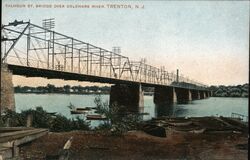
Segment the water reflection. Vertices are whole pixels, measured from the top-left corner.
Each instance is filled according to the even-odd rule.
[[[187,114],[188,112],[187,108],[184,107],[190,105],[191,105],[194,103],[191,101],[187,101],[184,103],[185,102],[172,104],[167,103],[159,104],[154,104],[155,108],[154,106],[155,112],[155,117],[167,116],[170,117],[179,117]]]
[[[177,105],[175,104],[155,104],[155,116],[158,117],[164,116],[175,117],[175,110]]]

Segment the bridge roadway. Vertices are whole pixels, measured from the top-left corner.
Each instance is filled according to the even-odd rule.
[[[105,77],[103,77],[92,75],[82,74],[71,72],[60,71],[48,69],[31,67],[24,66],[11,64],[8,64],[8,69],[15,75],[19,75],[29,77],[42,77],[50,79],[58,79],[69,80],[84,81],[101,83],[116,84],[138,85],[140,84],[145,87],[167,87],[165,86],[179,88],[196,90],[209,91],[208,89],[198,86],[186,83],[173,83],[169,85],[153,83],[143,82],[134,81],[121,79]]]
[[[186,103],[194,100],[207,98],[207,97],[211,96],[211,92],[208,89],[195,86],[192,87],[192,84],[183,84],[173,83],[169,86],[158,84],[149,83],[132,81],[121,79],[110,78],[91,75],[82,74],[60,71],[52,70],[40,68],[30,67],[10,64],[9,63],[8,68],[14,75],[19,75],[29,77],[42,77],[50,79],[61,79],[68,80],[85,81],[103,83],[116,84],[111,86],[110,99],[110,104],[115,104],[126,106],[128,111],[135,112],[143,112],[144,102],[142,86],[145,87],[154,87],[154,100],[155,104],[172,103],[170,104],[177,103]]]

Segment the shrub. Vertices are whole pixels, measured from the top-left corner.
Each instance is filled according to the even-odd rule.
[[[7,122],[9,126],[17,127],[20,126],[24,126],[26,124],[25,117],[21,114],[19,114],[11,110],[7,109],[4,112],[3,116],[1,116],[2,125],[5,126],[6,126]]]
[[[34,111],[34,109],[25,110],[20,113],[16,113],[16,112],[10,110],[6,110],[3,116],[1,116],[0,125],[5,126],[2,124],[6,124],[7,120],[11,120],[9,122],[10,126],[14,127],[21,126],[25,126],[26,124],[26,119],[27,115],[31,114],[33,119],[32,120],[32,126],[36,128],[47,128],[51,131],[56,132],[68,131],[75,130],[90,130],[89,123],[78,117],[75,119],[69,119],[64,116],[60,114],[54,115],[52,115],[47,112],[41,107],[37,107]]]
[[[96,113],[98,113],[106,116],[107,120],[96,129],[110,130],[112,133],[117,134],[121,134],[131,130],[135,130],[138,129],[142,119],[139,113],[132,113],[128,112],[125,106],[119,106],[115,103],[110,106],[109,106],[107,102],[105,102],[103,103],[100,96],[97,96],[94,101],[96,105]]]

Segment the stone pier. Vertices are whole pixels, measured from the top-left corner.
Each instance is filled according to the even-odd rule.
[[[190,89],[176,88],[175,87],[177,98],[177,102],[180,103],[187,103],[191,101],[192,101],[192,95]]]
[[[12,81],[12,73],[8,70],[6,66],[2,66],[1,69],[1,89],[0,106],[0,113],[2,113],[5,111],[3,110],[9,109],[15,111],[15,106],[14,93],[14,89]]]
[[[209,91],[207,91],[207,97],[211,97],[211,92]]]
[[[192,100],[199,100],[200,98],[200,92],[197,90],[191,90],[192,98]]]
[[[207,99],[209,96],[209,95],[208,91],[205,91],[206,97]]]
[[[210,95],[208,91],[206,91],[206,96],[207,98],[211,96]]]
[[[205,91],[200,91],[200,97],[201,99],[205,99],[207,97]]]
[[[155,87],[154,92],[154,103],[157,104],[172,104],[177,103],[177,99],[176,92],[174,87]]]
[[[119,106],[125,106],[120,108],[125,108],[125,111],[134,112],[141,112],[143,111],[144,103],[144,95],[141,85],[133,85],[118,84],[111,86],[110,97],[110,106],[113,107],[111,106],[115,103]]]

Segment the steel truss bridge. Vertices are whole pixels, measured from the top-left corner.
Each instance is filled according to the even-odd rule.
[[[2,46],[1,51],[1,61],[2,65],[7,65],[12,72],[17,75],[23,75],[29,77],[41,77],[71,80],[86,81],[118,84],[116,83],[135,84],[139,83],[145,86],[170,86],[184,88],[203,90],[207,89],[206,85],[168,71],[163,67],[158,68],[148,64],[146,64],[145,60],[133,61],[129,58],[116,52],[107,50],[74,38],[28,22],[19,21],[15,21],[1,27],[2,36],[1,41]]]

